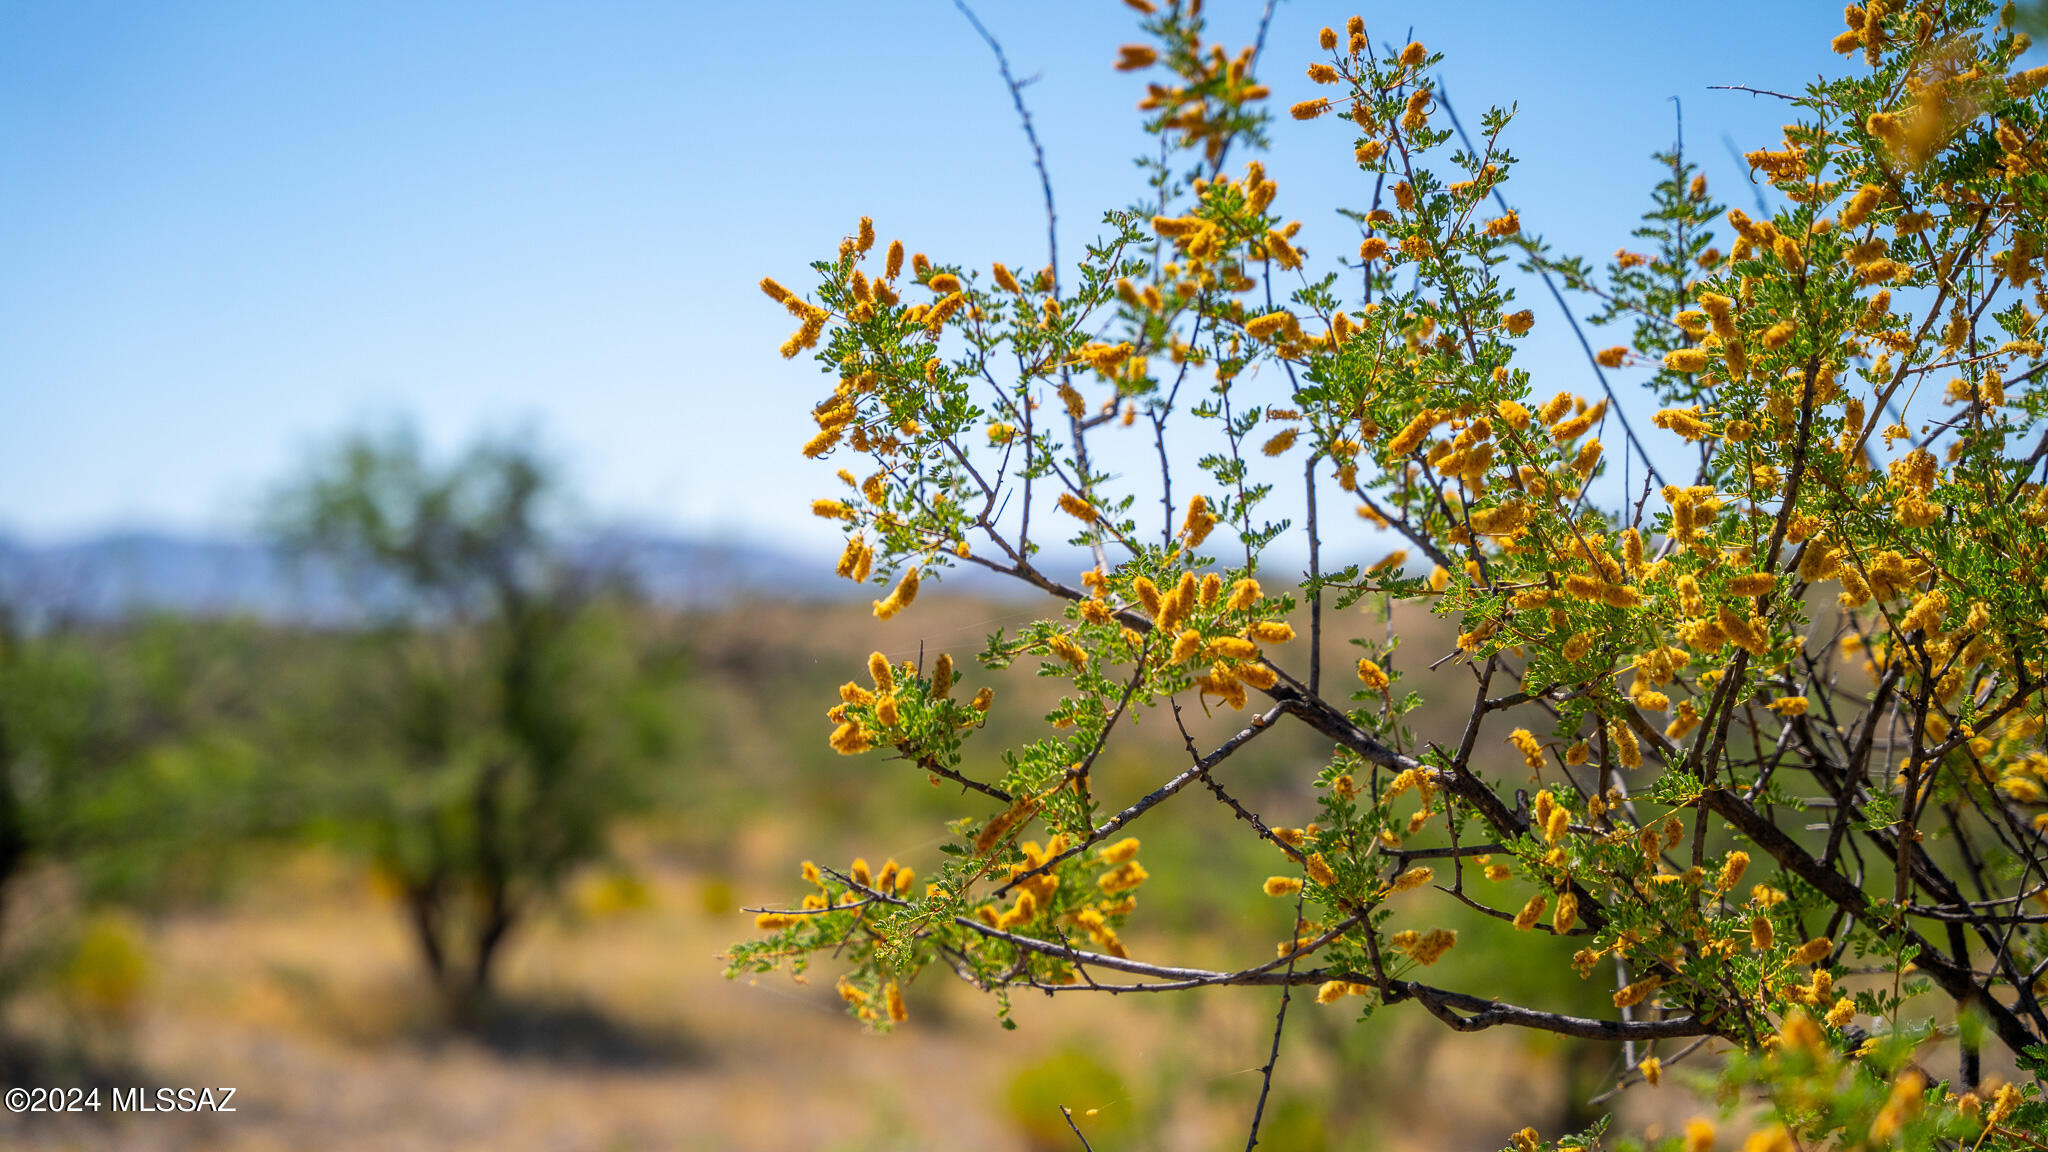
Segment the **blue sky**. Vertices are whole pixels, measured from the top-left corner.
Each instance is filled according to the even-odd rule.
[[[815,3],[120,3],[0,1],[0,532],[55,541],[124,525],[233,533],[248,526],[266,488],[343,430],[410,419],[442,450],[482,432],[529,431],[554,452],[590,518],[827,550],[833,535],[806,513],[810,497],[830,491],[830,468],[800,459],[810,404],[829,389],[810,363],[775,356],[789,322],[753,285],[769,273],[796,287],[864,213],[915,249],[970,264],[1043,264],[1043,218],[1028,152],[986,47],[946,0]],[[1724,134],[1746,149],[1777,143],[1782,103],[1706,87],[1734,83],[1784,90],[1848,66],[1826,49],[1841,20],[1839,3],[1688,5],[1638,2],[1373,4],[1362,11],[1378,40],[1413,35],[1448,55],[1442,76],[1468,125],[1486,103],[1520,103],[1507,140],[1521,161],[1508,190],[1528,228],[1597,258],[1620,246],[1657,173],[1647,156],[1672,142],[1674,94],[1684,99],[1686,142],[1724,203],[1754,207]],[[1134,199],[1141,79],[1109,68],[1135,17],[1118,2],[983,2],[977,9],[1025,76],[1060,203],[1062,253],[1077,256],[1105,210]],[[1340,24],[1354,7],[1284,0],[1261,67],[1281,114],[1269,167],[1312,255],[1347,251],[1352,230],[1329,209],[1369,198],[1341,129],[1286,120],[1322,24]],[[1541,392],[1591,383],[1548,299],[1526,294],[1541,318],[1527,353]],[[1212,0],[1212,37],[1234,48],[1252,38],[1259,5]]]

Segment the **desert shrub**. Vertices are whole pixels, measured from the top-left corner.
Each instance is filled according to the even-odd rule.
[[[1140,106],[1160,146],[1139,204],[1111,213],[1077,269],[980,268],[883,245],[864,218],[803,294],[762,281],[800,323],[782,354],[814,353],[831,382],[803,455],[844,464],[815,511],[846,533],[840,574],[891,589],[874,606],[885,621],[961,564],[998,571],[1047,596],[1045,617],[987,644],[983,666],[1028,662],[1066,689],[1038,738],[1004,749],[999,773],[965,773],[962,748],[1000,705],[948,654],[916,667],[876,655],[841,690],[828,740],[841,753],[910,765],[870,786],[950,781],[962,798],[937,867],[805,865],[801,900],[759,913],[765,938],[734,949],[735,973],[832,959],[848,1009],[880,1029],[903,1019],[902,985],[937,971],[993,993],[1272,987],[1361,1016],[1412,1004],[1456,1031],[1524,1027],[1615,1045],[1624,1080],[1657,1082],[1711,1039],[1738,1052],[1718,1081],[1727,1103],[1767,1100],[1752,1146],[2036,1146],[2039,1090],[1985,1079],[1987,1045],[2038,1071],[2048,1028],[2040,980],[2048,970],[2048,757],[2041,749],[2048,499],[2043,442],[2044,69],[2016,69],[2025,41],[1988,2],[1870,2],[1833,43],[1856,67],[1789,98],[1785,138],[1746,157],[1783,203],[1768,219],[1722,208],[1676,152],[1638,233],[1649,245],[1596,269],[1528,236],[1509,196],[1511,116],[1495,108],[1457,124],[1424,44],[1379,41],[1358,18],[1325,30],[1309,76],[1329,92],[1290,111],[1359,163],[1358,249],[1301,233],[1264,164],[1236,160],[1269,132],[1256,53],[1206,43],[1199,3],[1139,4],[1148,41],[1123,48],[1117,67],[1156,76]],[[1295,932],[1214,971],[1131,954],[1148,872],[1136,832],[1208,802],[1225,805],[1272,862],[1236,880],[1295,907]],[[1590,355],[1585,387],[1536,378],[1516,357],[1537,317],[1503,268],[1514,262],[1585,293],[1626,341]],[[1608,1003],[1589,1016],[1430,978],[1452,949],[1513,948],[1521,933],[1560,939],[1559,958]],[[1243,710],[1236,734],[1187,744],[1186,764],[1137,797],[1101,794],[1090,769],[1137,714],[1175,723],[1197,707]],[[1323,741],[1316,803],[1283,823],[1257,815],[1216,768],[1287,724]],[[1412,602],[1457,624],[1454,645],[1413,657],[1392,638],[1335,642],[1337,611]],[[1425,741],[1412,728],[1419,668],[1447,663],[1469,672],[1457,738]],[[1325,549],[1329,517],[1364,517],[1400,543],[1382,555]],[[1036,559],[1056,540],[1093,551],[1078,581]],[[1156,468],[1107,468],[1105,440],[1140,439]],[[1441,927],[1452,905],[1482,913],[1486,942]],[[1655,415],[1631,417],[1612,390],[1627,380]],[[1277,486],[1303,491],[1305,516],[1275,514]],[[1718,1137],[1704,1120],[1671,1142],[1703,1149]],[[1921,1062],[1951,1051],[1958,1074],[1937,1083]]]

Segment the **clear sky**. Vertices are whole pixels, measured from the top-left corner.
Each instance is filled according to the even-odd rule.
[[[766,273],[798,287],[863,213],[914,248],[973,265],[1044,263],[1043,216],[1027,150],[988,50],[947,0],[396,3],[0,1],[0,533],[57,541],[120,526],[227,532],[245,529],[265,488],[343,430],[407,419],[443,450],[482,432],[529,430],[554,451],[592,518],[824,550],[834,539],[806,508],[831,487],[830,468],[800,459],[810,404],[830,389],[811,363],[776,357],[790,321],[753,286]],[[1722,137],[1747,149],[1776,143],[1788,110],[1773,99],[1707,89],[1713,83],[1790,90],[1847,66],[1827,51],[1840,3],[1440,2],[1363,9],[1377,41],[1413,35],[1449,55],[1442,74],[1468,126],[1485,103],[1520,103],[1508,144],[1522,160],[1508,189],[1528,228],[1596,258],[1620,246],[1657,173],[1647,156],[1673,141],[1673,95],[1683,98],[1686,143],[1724,202],[1753,209],[1753,194]],[[1078,255],[1105,210],[1134,200],[1141,77],[1112,71],[1117,45],[1135,39],[1134,15],[1114,0],[983,0],[977,10],[1024,75],[1056,187],[1063,254]],[[1274,89],[1278,209],[1303,217],[1310,256],[1348,251],[1354,232],[1328,209],[1368,199],[1343,130],[1286,120],[1285,106],[1308,95],[1316,29],[1355,10],[1314,0],[1283,0],[1260,71]],[[1592,382],[1541,287],[1524,292],[1541,319],[1527,351],[1543,390]],[[1213,40],[1249,43],[1259,4],[1211,0]]]

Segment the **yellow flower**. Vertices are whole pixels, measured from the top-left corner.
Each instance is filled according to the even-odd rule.
[[[1533,771],[1540,771],[1544,765],[1542,746],[1528,729],[1518,728],[1512,731],[1506,742],[1511,743],[1524,757],[1526,765]]]
[[[1697,348],[1683,348],[1667,353],[1663,362],[1666,369],[1689,374],[1703,371],[1708,363],[1708,355],[1704,350]]]
[[[1058,506],[1064,511],[1085,523],[1096,523],[1099,514],[1092,504],[1069,493],[1061,493],[1058,500]]]
[[[1262,643],[1287,643],[1296,637],[1292,626],[1282,621],[1261,621],[1251,625],[1246,631],[1249,638]]]
[[[1097,881],[1098,885],[1105,893],[1110,895],[1136,888],[1145,882],[1149,875],[1142,865],[1134,860],[1129,860],[1101,876]]]
[[[879,619],[888,620],[912,603],[917,595],[920,581],[920,569],[912,566],[904,574],[895,588],[886,599],[873,602],[873,613]]]
[[[1265,894],[1272,897],[1282,897],[1295,895],[1302,889],[1303,883],[1299,878],[1284,876],[1274,876],[1268,878],[1264,883],[1263,889]]]
[[[1136,71],[1151,67],[1157,60],[1157,51],[1150,46],[1133,44],[1119,47],[1119,57],[1114,66],[1118,71]]]

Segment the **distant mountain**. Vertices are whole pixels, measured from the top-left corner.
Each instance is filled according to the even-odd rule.
[[[247,539],[199,537],[147,530],[112,533],[65,544],[33,545],[0,536],[0,595],[32,616],[108,621],[147,612],[235,616],[333,626],[359,620],[389,592],[351,588],[332,566],[293,558],[264,543]],[[832,555],[798,553],[755,544],[690,538],[616,527],[582,536],[569,547],[570,558],[586,571],[618,574],[654,602],[683,608],[714,608],[746,600],[856,600],[880,598],[887,590],[879,585],[855,585],[834,575]],[[1014,580],[964,563],[925,585],[927,591],[1003,600],[1036,595]],[[1093,558],[1071,546],[1054,545],[1033,561],[1054,578],[1075,586]]]
[[[221,616],[238,615],[321,624],[343,624],[361,616],[362,596],[346,587],[336,570],[317,563],[299,562],[260,542],[133,530],[59,545],[30,545],[0,537],[0,590],[33,613],[106,621],[141,612],[164,611]],[[834,577],[829,563],[760,546],[689,539],[629,530],[610,530],[586,536],[571,547],[571,556],[581,565],[622,575],[655,601],[682,607],[713,607],[743,599],[842,599],[875,594]]]

